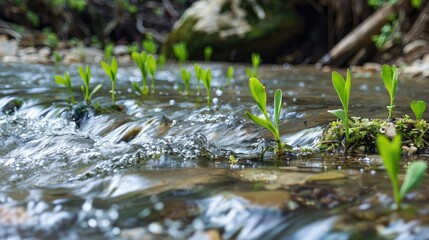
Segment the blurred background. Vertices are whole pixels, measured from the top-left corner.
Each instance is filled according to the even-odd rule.
[[[204,49],[211,48],[210,60],[217,61],[250,62],[250,55],[254,52],[260,53],[264,63],[311,64],[341,66],[360,65],[370,62],[397,64],[412,64],[418,60],[424,60],[424,56],[429,52],[429,0],[231,0],[82,0],[0,0],[0,57],[12,55],[17,57],[19,49],[31,47],[37,49],[49,47],[49,54],[57,50],[73,48],[77,46],[105,50],[107,46],[121,46],[124,51],[139,51],[144,49],[142,41],[150,39],[157,45],[156,51],[163,54],[168,58],[172,58],[172,47],[178,43],[185,43],[191,60],[204,60]]]

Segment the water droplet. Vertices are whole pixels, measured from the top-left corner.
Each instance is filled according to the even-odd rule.
[[[97,225],[97,221],[94,219],[92,218],[88,220],[88,226],[92,228],[95,228]]]
[[[215,104],[218,104],[219,103],[219,99],[217,98],[213,98],[212,102]]]
[[[299,82],[298,85],[300,87],[305,87],[305,83],[303,82]]]
[[[156,234],[161,234],[163,232],[163,228],[161,224],[157,223],[154,222],[154,223],[149,224],[148,229],[151,233]]]
[[[222,90],[218,89],[217,88],[216,92],[215,92],[217,96],[222,96],[223,92]]]
[[[169,103],[171,106],[175,105],[175,102],[177,102],[173,99],[172,98],[169,102]]]

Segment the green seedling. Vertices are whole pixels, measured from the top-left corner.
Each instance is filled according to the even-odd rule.
[[[158,57],[158,65],[160,69],[163,69],[165,65],[166,61],[166,59],[165,54],[159,54]]]
[[[156,53],[158,48],[158,44],[153,40],[153,38],[152,34],[146,34],[146,36],[145,40],[142,41],[142,45],[143,49],[149,53],[150,54],[154,54]]]
[[[252,68],[248,68],[247,67],[246,72],[249,78],[254,77],[256,78],[258,74],[260,63],[261,65],[261,59],[259,54],[253,53],[252,52],[251,58],[252,64]]]
[[[191,78],[191,71],[187,71],[186,69],[182,68],[181,69],[181,73],[182,79],[184,83],[185,91],[184,90],[184,95],[188,95],[189,93],[189,89]]]
[[[87,104],[90,105],[91,105],[91,99],[94,93],[95,94],[102,86],[102,84],[98,84],[90,93],[90,84],[91,72],[89,66],[87,65],[85,71],[80,65],[78,68],[78,72],[81,77],[82,80],[84,85],[81,85],[81,90],[84,96],[84,98]]]
[[[213,50],[214,49],[210,46],[206,46],[204,49],[204,60],[206,61],[210,61],[212,56]]]
[[[426,108],[426,104],[423,100],[420,100],[416,101],[412,101],[410,105],[411,108],[416,117],[416,120],[422,120],[423,114],[425,112]]]
[[[379,135],[377,138],[377,145],[379,153],[382,157],[383,163],[389,176],[392,186],[396,208],[400,210],[401,206],[402,200],[405,194],[417,188],[421,183],[426,172],[427,166],[425,162],[420,160],[415,162],[408,166],[408,167],[404,181],[400,189],[399,184],[398,176],[400,167],[400,156],[402,144],[402,139],[400,135],[396,135],[391,142],[386,136]]]
[[[334,115],[341,120],[344,126],[346,138],[346,145],[348,144],[349,140],[349,132],[350,134],[349,126],[349,122],[348,111],[350,95],[352,77],[351,76],[350,70],[348,68],[347,73],[346,81],[338,72],[333,71],[332,75],[332,83],[342,104],[343,108],[344,109],[330,110],[328,112]]]
[[[58,51],[54,51],[53,54],[54,61],[55,65],[56,72],[59,72],[59,68],[61,63],[62,58],[60,54],[59,55]]]
[[[187,48],[185,43],[181,42],[180,43],[174,44],[173,47],[173,52],[175,56],[179,61],[181,63],[183,63],[187,61],[188,57],[188,53]]]
[[[151,54],[149,54],[146,61],[147,68],[149,73],[151,77],[151,93],[154,94],[155,92],[155,76],[157,67],[157,63],[155,57]]]
[[[112,86],[111,90],[111,94],[112,104],[114,107],[115,103],[115,97],[116,79],[117,74],[118,66],[116,59],[113,57],[110,65],[107,63],[103,61],[101,61],[101,65],[106,73],[109,77],[111,81],[111,86]]]
[[[196,88],[197,86],[197,95],[200,95],[201,94],[200,83],[202,77],[201,74],[201,68],[199,64],[195,63],[194,66],[195,73],[196,77],[197,84]]]
[[[227,71],[227,79],[226,86],[230,86],[231,82],[234,72],[234,67],[232,66],[230,66]]]
[[[208,68],[205,72],[201,67],[200,70],[200,74],[202,81],[207,93],[207,105],[210,109],[211,103],[211,98],[210,91],[212,79],[212,76],[210,68]]]
[[[105,61],[110,63],[111,60],[113,55],[114,44],[113,43],[109,43],[105,46],[104,51],[104,57]]]
[[[266,100],[266,94],[265,87],[258,79],[254,78],[250,78],[249,82],[249,86],[251,94],[253,98],[256,102],[260,110],[263,114],[265,118],[261,118],[248,112],[245,113],[253,122],[265,128],[270,131],[273,135],[276,142],[276,146],[275,150],[277,154],[283,152],[285,145],[281,142],[279,128],[279,120],[281,111],[282,99],[282,91],[279,89],[276,90],[274,97],[274,123],[270,118],[267,113]]]
[[[138,83],[134,82],[132,84],[136,91],[143,95],[147,95],[149,91],[147,84],[148,68],[146,63],[148,56],[146,52],[142,51],[140,54],[136,52],[132,52],[132,58],[137,65],[140,71],[142,76],[141,81],[141,85],[140,87]]]
[[[382,71],[381,76],[385,86],[389,94],[390,98],[390,104],[391,105],[387,106],[389,114],[388,113],[388,118],[391,119],[392,117],[392,111],[395,106],[394,103],[398,79],[397,67],[395,66],[383,65],[382,67]]]
[[[73,88],[72,90],[71,80],[69,75],[66,71],[66,73],[64,73],[64,77],[63,77],[59,75],[55,76],[55,80],[56,84],[65,86],[69,92],[70,96],[70,101],[68,101],[72,104],[76,104],[76,102],[73,95]]]

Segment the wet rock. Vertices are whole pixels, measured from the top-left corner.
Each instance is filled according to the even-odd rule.
[[[49,63],[49,59],[46,57],[41,56],[38,54],[27,54],[29,55],[24,55],[20,57],[20,60],[27,63],[38,63],[45,64]]]
[[[51,54],[51,49],[48,47],[44,47],[38,50],[38,55],[44,58],[49,58],[49,57]]]
[[[117,56],[125,55],[129,53],[128,47],[125,45],[118,45],[114,47],[113,52],[114,55]]]
[[[4,105],[2,106],[0,110],[5,114],[11,115],[12,114],[17,110],[23,105],[23,101],[20,99],[14,99],[9,101]]]
[[[64,55],[63,62],[65,64],[69,64],[80,63],[81,61],[81,56],[77,55],[79,54],[71,53],[67,53]]]
[[[25,47],[27,48],[23,48],[18,51],[18,55],[21,56],[23,56],[31,54],[36,54],[37,51],[35,47]]]
[[[129,129],[121,138],[119,141],[129,142],[130,141],[136,137],[140,132],[141,131],[141,127],[136,127]]]
[[[309,177],[306,181],[309,182],[325,181],[329,181],[341,179],[347,178],[347,176],[345,173],[337,171],[328,171],[330,172],[325,172],[313,175]]]
[[[429,47],[429,45],[427,41],[423,40],[416,40],[408,44],[403,48],[403,52],[404,54],[408,54],[416,52],[424,49],[428,47]]]
[[[6,63],[14,63],[19,62],[19,58],[15,56],[4,56],[2,59],[3,62]]]
[[[287,204],[291,199],[291,195],[286,191],[258,191],[254,192],[233,192],[233,194],[241,197],[247,200],[252,204],[270,208],[284,208],[288,205]]]
[[[367,72],[370,72],[375,73],[380,72],[382,68],[381,64],[377,63],[373,63],[369,62],[371,63],[365,63],[363,66],[363,70]]]
[[[80,61],[94,63],[98,63],[102,60],[104,55],[103,51],[97,48],[89,47],[77,47],[69,50],[70,53],[78,55],[80,59]]]
[[[11,40],[7,41],[0,41],[0,57],[7,56],[15,56],[17,53],[18,49],[18,45],[17,41]]]
[[[0,206],[0,225],[5,226],[19,225],[23,224],[28,223],[35,220],[28,214],[28,213],[24,208],[20,207],[6,207],[2,206],[1,208]]]
[[[70,111],[67,111],[62,114],[61,117],[70,121],[74,121],[76,124],[77,128],[80,128],[84,126],[88,119],[92,117],[95,113],[94,109],[84,104],[76,104],[78,105],[74,105]]]
[[[185,42],[191,58],[197,58],[202,59],[203,55],[203,49],[207,46],[212,46],[214,50],[213,55],[213,59],[230,59],[232,53],[236,60],[244,60],[248,61],[252,52],[259,52],[263,58],[273,58],[284,44],[288,40],[302,33],[304,29],[303,25],[303,21],[291,6],[280,1],[268,1],[261,4],[256,1],[218,0],[199,0],[186,10],[179,21],[177,21],[164,46],[168,52],[171,52],[172,46],[177,43],[181,42]]]
[[[232,177],[236,178],[242,181],[255,182],[272,182],[276,180],[277,180],[278,176],[279,173],[277,172],[264,169],[244,169],[246,170],[241,170],[232,172]]]

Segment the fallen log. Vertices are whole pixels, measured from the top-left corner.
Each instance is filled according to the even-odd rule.
[[[363,22],[348,34],[338,43],[326,54],[318,61],[317,65],[320,66],[330,64],[338,60],[338,59],[353,55],[356,52],[363,47],[368,46],[371,42],[371,37],[375,34],[379,33],[381,28],[385,25],[388,20],[389,16],[393,13],[397,11],[397,7],[394,5],[388,5],[382,8],[381,8],[375,12]]]

